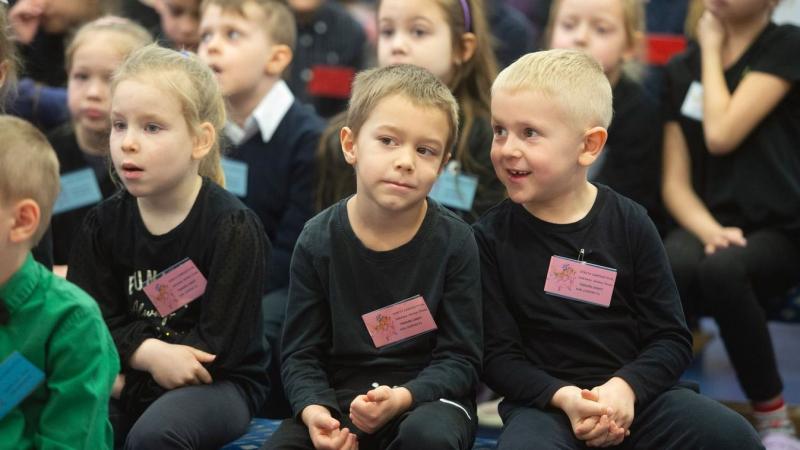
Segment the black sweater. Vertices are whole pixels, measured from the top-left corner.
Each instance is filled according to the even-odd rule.
[[[82,231],[73,246],[68,278],[97,300],[116,345],[126,379],[121,401],[132,415],[140,413],[164,392],[147,373],[132,369],[128,363],[133,352],[149,337],[171,343],[188,345],[218,356],[207,367],[214,380],[229,379],[242,388],[252,411],[256,411],[266,397],[267,388],[266,371],[267,356],[263,344],[261,298],[266,277],[265,262],[269,246],[258,218],[232,195],[208,179],[204,179],[202,188],[186,220],[164,235],[152,235],[144,225],[135,198],[123,190],[88,212]],[[155,275],[185,258],[191,259],[208,282],[205,292],[202,296],[162,319],[142,289]]]
[[[642,207],[602,185],[598,185],[598,196],[588,215],[576,223],[558,225],[539,220],[520,205],[507,200],[490,210],[474,227],[481,257],[485,334],[484,378],[488,385],[500,394],[521,404],[545,408],[559,388],[568,385],[590,388],[602,384],[615,375],[623,378],[633,389],[640,408],[676,382],[691,360],[690,335],[684,321],[679,298],[665,253],[657,232]],[[543,289],[551,256],[556,255],[575,259],[583,247],[586,262],[617,269],[617,278],[609,308],[548,295]]]
[[[340,409],[339,399],[365,393],[373,382],[389,385],[403,385],[411,392],[415,404],[446,398],[460,401],[469,408],[474,406],[474,390],[478,381],[482,352],[481,317],[478,252],[469,225],[432,200],[421,227],[411,241],[393,250],[378,253],[366,248],[355,235],[349,223],[345,198],[308,222],[300,237],[292,259],[291,281],[283,339],[282,375],[288,397],[297,416],[310,404],[324,405],[340,417],[348,412]],[[418,294],[422,295],[439,329],[381,349],[375,347],[362,320],[361,315]]]

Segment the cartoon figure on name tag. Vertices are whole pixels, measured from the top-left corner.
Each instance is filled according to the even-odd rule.
[[[550,276],[556,282],[555,287],[557,291],[561,291],[564,287],[567,291],[572,291],[574,287],[574,283],[577,273],[575,269],[571,267],[570,263],[566,263],[562,265],[560,270],[556,270],[551,273]]]
[[[387,315],[378,314],[377,318],[376,316],[377,324],[373,328],[374,331],[386,341],[388,342],[391,336],[397,334],[393,321],[391,317]]]
[[[170,309],[177,309],[178,305],[178,300],[173,294],[171,290],[167,284],[156,283],[155,289],[157,293],[157,303],[161,304]]]

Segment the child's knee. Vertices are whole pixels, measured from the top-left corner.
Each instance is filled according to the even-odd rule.
[[[703,285],[709,287],[737,285],[744,280],[747,275],[745,266],[740,256],[723,249],[705,258],[701,263],[698,269],[698,278]]]

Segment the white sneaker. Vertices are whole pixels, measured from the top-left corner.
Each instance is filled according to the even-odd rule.
[[[800,450],[800,441],[795,437],[785,433],[777,432],[769,432],[762,438],[762,444],[765,446],[766,450]]]

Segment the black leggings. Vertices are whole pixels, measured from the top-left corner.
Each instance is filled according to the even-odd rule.
[[[242,392],[235,384],[229,381],[217,381],[211,384],[181,387],[167,392],[150,405],[134,423],[130,423],[122,413],[115,400],[111,401],[110,410],[111,421],[114,426],[116,448],[144,450],[193,449],[216,449],[236,439],[245,433],[251,419],[249,408]]]
[[[782,233],[770,230],[757,231],[746,236],[746,247],[732,246],[705,256],[703,244],[695,236],[684,230],[679,229],[670,233],[664,242],[685,310],[689,316],[698,311],[708,312],[715,318],[730,359],[745,393],[750,400],[755,402],[768,400],[780,394],[783,388],[766,322],[765,310],[770,310],[780,305],[773,303],[800,281],[800,258],[798,245]]]

